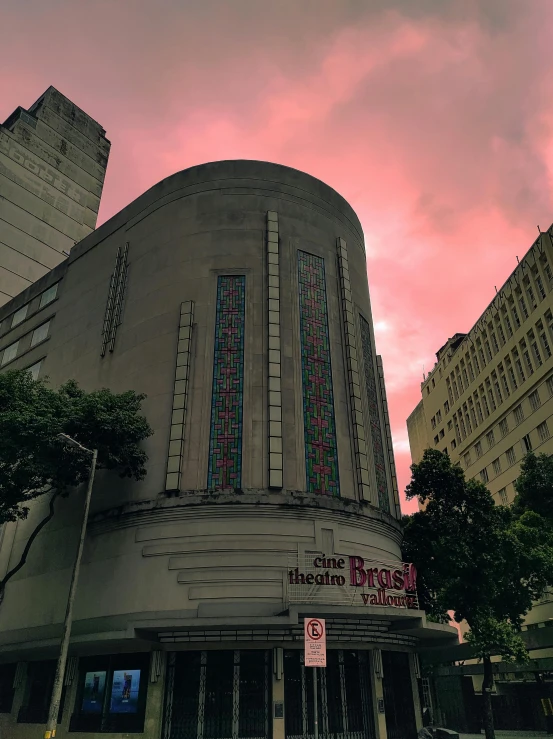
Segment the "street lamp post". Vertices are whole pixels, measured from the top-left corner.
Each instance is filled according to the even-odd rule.
[[[59,438],[67,444],[80,449],[91,455],[91,462],[79,542],[78,548],[73,568],[72,576],[67,603],[60,652],[58,659],[53,687],[46,730],[44,734],[44,739],[54,739],[56,732],[57,721],[63,686],[68,650],[72,625],[73,608],[76,593],[85,538],[91,498],[97,459],[97,450],[89,450],[70,437],[64,434],[59,434]]]

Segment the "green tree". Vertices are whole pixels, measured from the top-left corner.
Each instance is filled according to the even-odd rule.
[[[517,495],[513,504],[513,510],[517,515],[521,515],[526,511],[532,511],[541,515],[549,524],[553,526],[553,457],[543,454],[537,455],[530,451],[524,458],[521,463],[519,476],[515,484],[515,488]]]
[[[0,603],[3,599],[7,582],[24,566],[30,549],[38,534],[55,514],[55,501],[61,496],[65,496],[88,479],[90,460],[87,454],[64,443],[58,436],[62,433],[68,435],[84,446],[98,451],[97,468],[116,471],[120,476],[140,480],[145,477],[147,456],[139,444],[153,433],[148,423],[140,413],[143,396],[131,391],[116,394],[106,389],[85,393],[73,380],[54,390],[43,380],[33,380],[29,372],[18,370],[0,374],[0,524],[26,518],[31,500],[41,496],[49,495],[49,512],[40,522],[29,537],[19,562],[0,581]]]
[[[421,606],[426,607],[433,618],[446,620],[448,611],[452,611],[455,622],[466,621],[470,630],[467,637],[484,666],[483,697],[483,721],[487,739],[493,739],[494,735],[491,695],[493,686],[492,655],[499,654],[506,660],[521,662],[527,660],[527,653],[519,633],[523,617],[551,581],[553,570],[553,538],[550,530],[538,513],[528,510],[518,513],[506,507],[496,505],[488,489],[478,481],[466,480],[460,465],[452,464],[448,455],[437,450],[425,450],[421,463],[412,465],[412,479],[406,490],[407,499],[417,498],[423,509],[404,520],[403,557],[417,566],[421,589]]]

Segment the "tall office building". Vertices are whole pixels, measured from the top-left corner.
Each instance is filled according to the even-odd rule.
[[[54,88],[50,87],[28,110],[19,106],[0,127],[0,306],[19,293],[66,258],[74,244],[95,229],[110,147],[103,128]]]
[[[498,504],[510,505],[515,497],[514,484],[520,473],[520,462],[528,451],[553,455],[553,226],[546,232],[542,232],[468,334],[456,333],[438,350],[436,365],[421,384],[422,398],[407,420],[408,435],[413,462],[419,462],[426,448],[435,448],[448,453],[452,461],[461,464],[467,478],[478,479],[486,485]],[[533,632],[527,635],[534,670],[504,665],[510,683],[499,674],[498,691],[506,695],[521,678],[521,672],[541,674],[553,655],[553,595],[547,594],[527,615],[523,630]],[[476,674],[481,666],[473,666],[477,691],[482,680]],[[542,713],[537,695],[536,711]]]

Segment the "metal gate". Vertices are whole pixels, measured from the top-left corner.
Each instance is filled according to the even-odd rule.
[[[320,739],[374,739],[374,720],[368,658],[367,652],[332,650],[327,653],[327,668],[318,668],[318,722]],[[305,668],[303,662],[303,652],[296,650],[284,652],[285,706],[285,723],[286,739],[307,739],[314,736],[313,682],[313,668]]]
[[[271,695],[270,652],[265,650],[235,650],[225,651],[182,652],[171,654],[168,667],[163,739],[270,739],[272,731],[271,707]]]
[[[382,651],[383,669],[383,686],[388,739],[416,739],[417,733],[415,717],[409,660],[409,654],[402,652]]]

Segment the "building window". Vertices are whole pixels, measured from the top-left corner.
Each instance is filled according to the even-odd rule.
[[[502,438],[506,436],[507,435],[509,430],[508,426],[508,422],[507,418],[503,419],[499,422],[499,427]]]
[[[482,446],[481,441],[477,441],[474,448],[475,449],[476,457],[479,458],[482,456]]]
[[[530,436],[528,433],[527,435],[523,436],[522,441],[523,450],[525,453],[533,451],[532,450],[532,445],[531,441]]]
[[[486,438],[489,448],[492,448],[495,443],[494,433],[493,429],[486,434]]]
[[[500,340],[503,346],[506,342],[505,334],[504,333],[503,328],[500,322],[497,322],[497,330],[499,334]]]
[[[52,692],[56,667],[56,660],[28,662],[27,675],[22,705],[19,711],[17,719],[17,723],[46,723]],[[65,689],[63,690],[58,717],[58,724],[63,713],[63,705],[65,697]]]
[[[520,424],[524,419],[524,412],[521,404],[520,404],[513,410],[516,425]]]
[[[512,304],[511,311],[516,328],[519,328],[521,324],[520,325],[520,321],[516,307]]]
[[[440,439],[443,438],[444,438],[445,433],[444,429],[441,429],[439,433]]]
[[[0,665],[0,713],[11,713],[15,691],[14,683],[17,665],[16,663]]]
[[[47,322],[38,327],[33,331],[31,341],[31,347],[32,347],[43,341],[48,337],[49,331],[50,321]]]
[[[542,359],[536,339],[531,342],[532,351],[538,367],[542,365]]]
[[[507,357],[505,360],[505,364],[507,368],[507,372],[511,382],[512,390],[515,391],[518,387],[514,371],[510,359]]]
[[[1,364],[0,366],[3,366],[14,359],[17,356],[19,340],[10,345],[5,348],[2,357]]]
[[[533,411],[537,410],[540,407],[541,403],[538,390],[536,390],[531,393],[530,392],[529,398],[530,404]]]
[[[521,309],[523,317],[527,320],[529,316],[527,308],[524,299],[522,295],[519,296],[518,302]]]
[[[441,410],[438,410],[436,414],[436,420],[438,424],[441,423],[442,419],[441,414]]]
[[[143,732],[147,689],[149,654],[134,653],[125,655],[106,655],[95,657],[81,658],[79,662],[79,674],[74,711],[70,721],[70,732],[126,733]]]
[[[488,403],[486,397],[483,393],[484,393],[482,386],[481,386],[480,390],[481,394],[482,405],[483,405],[485,415],[487,418],[490,414]]]
[[[486,340],[484,343],[485,348],[486,352],[486,356],[489,362],[492,358],[492,355],[489,342]]]
[[[494,349],[495,354],[496,353],[499,351],[499,347],[495,333],[491,333],[492,345]]]
[[[41,367],[43,360],[40,360],[40,361],[25,369],[31,373],[32,379],[36,381],[39,377]]]
[[[549,359],[552,355],[552,354],[548,339],[542,324],[541,323],[537,324],[541,343],[544,351]]]
[[[539,293],[542,299],[545,299],[546,295],[546,291],[545,291],[541,277],[541,276],[537,275],[535,279],[538,290]]]
[[[463,459],[464,459],[465,467],[468,468],[471,464],[471,459],[470,452],[466,452],[468,453],[465,453]]]
[[[28,312],[29,304],[27,303],[21,308],[13,314],[12,320],[11,327],[12,328],[16,326],[25,320]]]
[[[40,300],[39,309],[43,308],[50,303],[56,298],[57,294],[58,287],[58,283],[55,284],[42,293]]]
[[[492,461],[492,464],[495,476],[496,475],[500,474],[501,470],[501,466],[500,459],[499,457]]]
[[[452,449],[455,449],[457,445],[457,443],[455,439],[452,439],[451,444]]]
[[[506,455],[509,465],[511,465],[515,464],[516,460],[516,456],[515,452],[514,447],[510,447],[510,448],[506,450]]]
[[[431,419],[431,425],[432,429],[435,429],[436,427],[436,419],[434,415]]]
[[[529,283],[526,290],[527,297],[530,305],[534,310],[537,306],[537,305],[534,293],[532,286]]]
[[[508,501],[507,497],[506,488],[503,488],[498,491],[498,495],[500,500],[500,504],[505,506],[508,505]]]
[[[550,435],[548,427],[547,421],[545,421],[540,424],[537,427],[538,434],[541,442],[543,443],[544,442],[548,439]]]
[[[553,280],[553,273],[549,264],[549,263],[546,262],[544,266],[544,273],[545,273],[548,280],[551,281]]]
[[[450,409],[449,402],[450,401],[445,401],[444,406],[444,411],[446,415],[448,414]]]
[[[494,372],[494,386],[496,394],[498,399],[498,403],[501,404],[503,401],[501,390],[498,379]]]
[[[505,313],[503,317],[504,317],[504,319],[508,335],[510,338],[513,334],[513,331],[510,319],[507,313]]]
[[[433,440],[435,445],[437,445],[439,442],[439,436],[437,435],[435,435]]]
[[[475,404],[476,408],[477,415],[480,423],[483,422],[483,417],[481,405],[479,400],[476,400]]]
[[[548,378],[546,382],[550,397],[551,396],[553,396],[553,376],[552,376]]]
[[[524,359],[529,375],[533,374],[534,371],[529,352],[527,348],[523,348],[523,355]]]
[[[503,385],[503,389],[507,397],[510,395],[510,391],[507,379],[505,375],[501,374],[500,376],[502,385]]]
[[[448,431],[451,431],[453,427],[453,423],[452,420],[449,420],[447,424],[447,427]]]
[[[488,483],[489,479],[487,468],[485,468],[479,473],[481,481],[481,482],[485,484]]]

